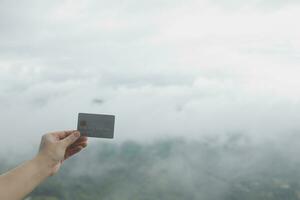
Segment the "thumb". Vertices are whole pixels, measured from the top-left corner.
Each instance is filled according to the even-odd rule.
[[[76,131],[72,133],[68,136],[62,140],[61,141],[62,144],[66,147],[70,146],[72,144],[80,137],[80,132],[78,131]]]

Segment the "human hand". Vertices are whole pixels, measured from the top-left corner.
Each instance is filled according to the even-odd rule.
[[[46,164],[46,167],[49,168],[49,176],[54,175],[59,169],[64,160],[65,160],[77,153],[87,146],[87,137],[80,137],[80,132],[75,130],[70,131],[65,131],[53,132],[43,135],[40,146],[38,155],[37,155],[43,164]]]

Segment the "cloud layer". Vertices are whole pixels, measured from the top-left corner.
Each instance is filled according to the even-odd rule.
[[[77,112],[108,113],[116,114],[116,139],[145,139],[175,135],[194,137],[204,134],[220,134],[228,132],[246,132],[254,136],[270,136],[299,129],[298,117],[300,108],[298,87],[300,86],[299,71],[300,28],[297,23],[300,13],[300,5],[295,1],[221,1],[217,0],[189,1],[92,1],[29,1],[23,2],[0,0],[0,107],[1,111],[0,120],[6,126],[0,134],[8,140],[8,144],[14,143],[18,145],[28,141],[38,143],[40,134],[50,130],[75,128]]]

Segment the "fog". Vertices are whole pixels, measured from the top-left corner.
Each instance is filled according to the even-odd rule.
[[[247,1],[195,0],[113,1],[31,0],[22,2],[14,0],[0,0],[0,120],[3,128],[0,132],[3,142],[0,148],[0,156],[4,163],[1,169],[6,169],[34,156],[38,148],[41,136],[45,133],[58,130],[76,129],[78,112],[112,114],[116,115],[115,136],[114,140],[90,139],[88,148],[69,163],[88,162],[89,171],[100,177],[110,173],[112,166],[128,166],[128,160],[122,160],[122,154],[107,161],[101,153],[110,148],[117,152],[122,151],[122,145],[129,143],[139,147],[136,151],[147,158],[148,166],[141,165],[140,173],[153,178],[151,183],[162,174],[166,176],[160,181],[182,182],[176,186],[184,190],[182,199],[197,199],[197,192],[203,194],[202,199],[224,199],[229,190],[239,190],[242,180],[248,177],[257,177],[275,167],[274,162],[284,163],[279,174],[287,169],[290,175],[297,164],[300,101],[299,85],[300,31],[298,24],[300,5],[298,1],[286,0],[269,1],[257,0]],[[151,145],[168,146],[168,142],[173,145],[165,160],[151,150]],[[86,177],[92,176],[78,164],[70,175],[81,174]],[[105,160],[94,163],[93,152]],[[108,194],[107,199],[117,199],[121,193],[114,197]],[[210,192],[212,187],[220,192]],[[66,170],[73,167],[67,163]],[[132,187],[137,183],[132,181]]]
[[[274,2],[256,1],[233,1],[227,2],[207,0],[199,1],[124,1],[94,1],[90,0],[82,2],[70,1],[30,1],[22,2],[1,0],[0,29],[0,81],[1,122],[5,125],[1,133],[9,145],[23,146],[28,143],[37,144],[42,133],[54,130],[76,128],[77,112],[108,113],[117,115],[116,140],[136,139],[140,140],[157,138],[168,135],[172,136],[195,137],[204,134],[219,134],[242,131],[254,136],[268,136],[298,130],[299,92],[299,30],[296,20],[299,16],[300,7],[297,1],[278,1]],[[95,99],[100,99],[102,103],[95,103]]]
[[[205,137],[201,140],[187,140],[183,138],[171,138],[155,140],[147,143],[142,143],[134,141],[127,141],[118,144],[106,141],[91,144],[86,150],[65,162],[60,172],[37,188],[29,197],[33,200],[64,199],[84,200],[95,199],[111,200],[118,199],[194,199],[203,199],[212,200],[223,199],[228,200],[232,199],[259,200],[289,199],[294,200],[300,199],[299,193],[300,189],[299,150],[299,136],[291,134],[280,140],[273,140],[256,142],[251,140],[246,134],[229,134],[224,137]]]

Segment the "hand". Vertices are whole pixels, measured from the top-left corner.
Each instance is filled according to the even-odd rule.
[[[87,137],[80,137],[80,132],[75,130],[71,131],[64,131],[54,132],[43,135],[37,157],[39,157],[42,163],[46,164],[46,167],[49,168],[49,176],[54,175],[59,169],[64,160],[65,160],[77,153],[87,146]]]

